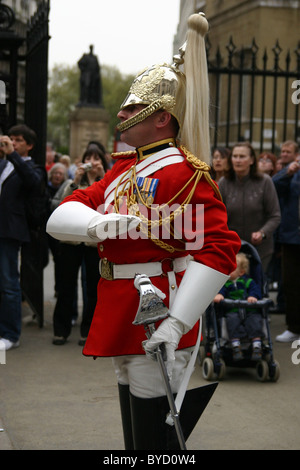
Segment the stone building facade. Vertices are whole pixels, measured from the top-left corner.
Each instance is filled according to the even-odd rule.
[[[242,81],[235,75],[232,79],[233,83],[230,98],[227,92],[227,84],[224,74],[218,83],[221,102],[215,103],[212,95],[212,102],[219,107],[219,125],[218,130],[220,143],[231,145],[238,139],[233,137],[226,140],[224,133],[229,124],[232,131],[237,125],[239,106],[241,110],[240,122],[242,123],[239,137],[251,141],[257,149],[262,144],[265,150],[279,146],[283,139],[300,140],[300,124],[296,109],[292,102],[293,87],[300,78],[296,73],[300,63],[300,39],[299,35],[300,13],[300,0],[181,0],[179,25],[173,43],[175,54],[185,39],[187,19],[190,14],[201,11],[205,13],[210,25],[210,30],[208,34],[209,60],[212,65],[217,64],[216,53],[221,59],[218,65],[226,67],[230,48],[234,67],[240,67],[240,50],[244,50],[243,67],[253,68],[252,60],[255,55],[255,67],[261,71],[266,67],[267,70],[278,70],[278,78],[268,77],[263,85],[262,72],[256,82],[254,94],[250,96],[251,90],[251,74],[243,76]],[[215,76],[210,75],[211,91],[215,95]],[[253,128],[250,133],[249,112],[251,107]],[[287,79],[287,70],[292,71],[294,75]],[[263,117],[261,113],[262,101],[264,106]],[[280,81],[280,71],[284,72]],[[230,113],[230,123],[227,122]],[[276,98],[274,93],[276,87]]]

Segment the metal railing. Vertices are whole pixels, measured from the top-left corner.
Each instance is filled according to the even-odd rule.
[[[261,52],[254,39],[250,47],[237,48],[231,37],[226,47],[227,52],[222,55],[219,46],[213,58],[210,54],[211,45],[207,41],[207,53],[211,98],[211,140],[213,146],[222,145],[230,148],[236,141],[249,140],[257,150],[261,152],[267,150],[275,152],[282,142],[289,139],[299,141],[300,137],[299,109],[300,95],[300,41],[293,52],[287,51],[284,58],[278,40],[271,51],[273,56],[268,56],[267,49]]]

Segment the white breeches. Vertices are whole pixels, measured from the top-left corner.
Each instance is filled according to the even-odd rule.
[[[164,384],[159,367],[158,363],[146,356],[140,355],[130,355],[126,356],[121,356],[112,358],[113,363],[117,377],[119,383],[123,385],[129,385],[130,391],[134,396],[142,398],[153,398],[166,395]],[[191,352],[188,350],[180,350],[175,352],[176,358],[172,375],[171,387],[174,394],[176,393],[182,381],[183,376],[191,356]]]

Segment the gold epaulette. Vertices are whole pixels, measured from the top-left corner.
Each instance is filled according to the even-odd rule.
[[[183,146],[180,146],[180,147],[185,155],[186,157],[187,162],[194,168],[197,170],[204,172],[209,172],[210,170],[210,166],[195,156]]]
[[[210,166],[206,163],[201,160],[195,156],[183,146],[180,146],[180,148],[183,152],[186,157],[187,162],[195,169],[204,172],[209,172],[210,170]]]
[[[126,158],[136,157],[137,154],[135,150],[128,150],[130,151],[118,152],[112,153],[111,156],[113,159]]]
[[[180,147],[185,155],[186,155],[186,159],[189,164],[197,171],[201,173],[201,177],[203,174],[205,178],[207,182],[208,182],[215,192],[217,196],[221,201],[223,199],[222,198],[221,194],[217,185],[212,179],[210,173],[210,166],[195,156],[190,152],[183,146],[180,146]]]

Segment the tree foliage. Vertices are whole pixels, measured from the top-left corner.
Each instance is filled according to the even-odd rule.
[[[61,64],[54,66],[49,75],[48,100],[48,117],[47,140],[53,143],[57,151],[64,153],[69,153],[69,135],[70,129],[69,120],[70,114],[75,108],[79,101],[80,91],[79,80],[80,82],[80,72],[77,65],[71,66]],[[117,114],[121,104],[127,94],[134,77],[130,75],[125,76],[115,67],[104,65],[101,68],[101,72],[103,96],[103,104],[110,116],[109,129],[109,141],[113,138],[115,127],[118,122]]]

